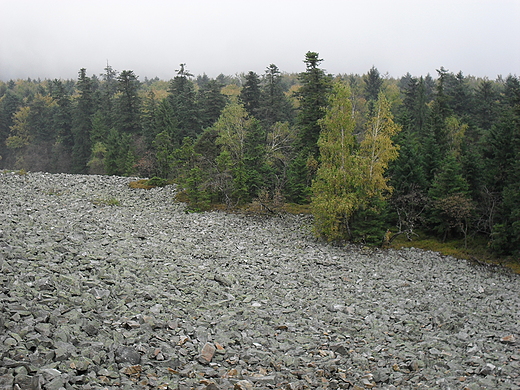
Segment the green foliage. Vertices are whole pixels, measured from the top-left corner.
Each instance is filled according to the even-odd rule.
[[[282,84],[282,78],[281,73],[276,65],[272,64],[266,69],[263,79],[258,109],[256,111],[256,116],[265,128],[269,128],[278,122],[288,122],[292,120],[292,106],[285,94],[284,88]]]
[[[163,187],[167,185],[168,183],[168,181],[162,177],[154,176],[148,180],[147,184],[154,187]]]
[[[185,177],[183,184],[184,191],[187,196],[189,202],[189,206],[192,211],[203,211],[208,210],[210,206],[211,194],[205,189],[204,184],[206,180],[205,176],[202,170],[197,167],[193,167],[188,173]]]
[[[385,233],[388,227],[387,204],[383,198],[375,197],[364,201],[357,210],[353,213],[349,222],[350,234],[351,241],[357,243],[371,245],[377,245],[382,244]]]
[[[350,99],[350,90],[344,83],[334,83],[333,91],[329,99],[329,107],[321,123],[322,129],[318,142],[321,163],[312,186],[312,208],[315,221],[315,232],[320,236],[332,241],[343,239],[349,239],[351,235],[349,224],[352,215],[360,206],[362,202],[361,189],[361,168],[359,162],[354,153],[355,145],[355,139],[353,134],[354,124]]]
[[[117,79],[117,89],[119,93],[116,95],[115,108],[115,125],[118,130],[123,133],[135,134],[140,132],[141,123],[140,118],[140,111],[141,99],[138,93],[140,85],[138,78],[133,71],[126,70],[121,72]]]
[[[107,152],[106,146],[101,142],[96,142],[93,147],[92,152],[92,156],[90,160],[87,165],[88,165],[90,174],[105,174],[105,156]]]
[[[312,187],[313,193],[312,207],[315,218],[315,230],[318,235],[332,241],[347,239],[373,243],[380,240],[385,230],[384,225],[385,219],[380,217],[386,207],[385,199],[391,190],[388,184],[388,180],[384,175],[389,163],[397,157],[397,148],[391,140],[401,129],[394,123],[387,100],[381,92],[374,106],[374,115],[368,123],[368,128],[362,141],[357,145],[353,132],[355,125],[352,115],[349,86],[342,82],[336,82],[329,98],[329,104],[324,117],[320,122],[322,129],[318,143],[320,150],[320,165]]]
[[[300,106],[296,120],[298,131],[298,137],[295,148],[296,155],[289,169],[288,192],[290,200],[294,202],[307,202],[311,184],[314,177],[315,171],[308,169],[314,165],[307,162],[317,159],[319,154],[318,141],[321,129],[320,121],[325,114],[324,109],[327,105],[332,83],[332,77],[319,67],[322,60],[316,52],[308,52],[305,57],[306,71],[299,74],[300,87],[296,94]]]
[[[92,117],[95,111],[94,100],[93,94],[94,90],[93,82],[86,74],[86,69],[82,68],[79,73],[79,79],[77,84],[79,95],[77,99],[73,120],[72,132],[74,144],[72,148],[72,173],[86,173],[88,170],[87,164],[90,158],[92,145],[90,135],[92,128]]]
[[[168,101],[174,114],[175,121],[179,132],[174,135],[174,142],[180,145],[184,137],[188,137],[194,138],[201,132],[201,124],[198,106],[197,107],[195,86],[191,80],[192,75],[185,67],[186,64],[180,64],[180,68],[177,72],[177,76],[171,81],[169,90]]]
[[[131,135],[126,133],[122,134],[115,129],[111,129],[107,138],[106,147],[106,151],[104,161],[106,175],[132,175],[134,171],[134,167],[136,162],[136,158],[132,150]]]
[[[306,71],[299,74],[299,79],[301,86],[296,95],[299,102],[299,110],[297,118],[297,122],[299,130],[299,149],[311,154],[315,157],[319,156],[317,143],[321,129],[319,121],[324,115],[324,109],[327,105],[328,94],[331,89],[332,77],[326,74],[319,66],[323,60],[319,58],[319,54],[315,52],[308,52],[305,57]]]
[[[426,229],[441,239],[470,243],[488,241],[490,248],[504,255],[518,255],[519,246],[520,138],[520,79],[516,76],[488,80],[451,72],[441,67],[434,80],[430,75],[418,77],[407,74],[399,79],[382,77],[374,66],[364,75],[338,75],[350,88],[350,102],[349,153],[339,153],[331,135],[336,123],[342,122],[338,103],[330,104],[332,77],[319,67],[322,61],[316,52],[308,52],[305,57],[305,71],[299,74],[284,73],[271,63],[261,77],[253,72],[211,79],[204,75],[194,80],[183,63],[171,82],[156,78],[140,82],[132,71],[115,72],[108,64],[100,76],[88,76],[85,69],[80,70],[77,80],[12,80],[0,83],[0,168],[20,168],[35,171],[154,176],[174,179],[193,209],[204,210],[216,203],[224,203],[229,207],[251,202],[270,207],[285,201],[308,203],[312,200],[322,235],[330,239],[349,239],[376,243],[381,232],[390,221],[411,238],[418,229]],[[349,174],[340,173],[350,165]]]
[[[240,93],[240,99],[249,115],[256,117],[258,116],[260,109],[261,96],[260,83],[260,78],[255,72],[251,71],[245,76],[245,83]]]
[[[168,178],[170,174],[172,169],[174,156],[173,155],[174,149],[171,137],[166,131],[164,131],[158,134],[157,134],[152,144],[155,153],[156,167],[156,175],[164,179]]]

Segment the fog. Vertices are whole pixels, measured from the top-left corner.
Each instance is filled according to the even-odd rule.
[[[261,73],[273,62],[283,72],[300,72],[304,70],[303,59],[307,51],[316,51],[324,60],[321,66],[331,73],[364,73],[374,66],[383,74],[399,77],[408,72],[416,76],[436,73],[441,66],[453,72],[494,79],[497,75],[520,74],[520,0],[440,0],[436,1],[408,0],[371,0],[365,1],[327,0],[316,1],[298,0],[223,0],[219,1],[201,0],[181,1],[169,0],[0,0],[0,80],[20,78],[76,78],[79,68],[87,68],[87,74],[100,74],[108,62],[116,70],[132,70],[142,79],[156,77],[167,80],[173,77],[180,63],[186,63],[189,71],[196,75],[204,73],[214,77],[221,73],[228,75],[251,71]]]

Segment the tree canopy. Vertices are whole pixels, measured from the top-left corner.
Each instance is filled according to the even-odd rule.
[[[0,168],[98,174],[153,176],[176,182],[194,209],[202,210],[218,202],[229,205],[260,204],[272,211],[274,206],[287,202],[310,204],[314,217],[316,234],[330,241],[352,240],[362,242],[377,242],[388,229],[406,232],[410,238],[416,228],[443,239],[485,239],[496,253],[519,256],[520,252],[520,164],[520,78],[512,75],[495,79],[478,78],[438,67],[436,75],[405,75],[399,78],[382,75],[374,65],[364,75],[348,74],[329,75],[321,66],[323,62],[318,53],[310,51],[304,55],[302,73],[286,74],[274,64],[269,64],[261,76],[253,72],[211,78],[204,74],[196,77],[189,72],[186,64],[180,64],[171,80],[140,79],[132,70],[115,71],[108,63],[102,73],[89,75],[86,69],[80,69],[76,80],[18,80],[0,81]]]

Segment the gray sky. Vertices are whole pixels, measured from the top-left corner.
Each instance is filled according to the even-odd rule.
[[[221,73],[231,75],[252,70],[262,75],[269,64],[275,64],[283,72],[301,72],[306,68],[302,62],[307,51],[317,51],[323,60],[322,67],[330,73],[366,73],[373,65],[383,74],[399,77],[408,72],[416,76],[431,74],[436,77],[435,70],[443,66],[450,71],[494,79],[497,75],[520,74],[520,0],[210,0],[0,0],[0,81],[15,78],[77,78],[78,69],[85,67],[89,75],[102,73],[107,61],[116,70],[133,70],[142,81],[145,76],[170,80],[181,63],[186,63],[189,72],[214,77]]]

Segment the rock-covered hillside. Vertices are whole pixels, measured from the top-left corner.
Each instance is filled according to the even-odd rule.
[[[520,389],[520,276],[503,271],[485,269],[462,261],[415,249],[399,251],[373,251],[329,246],[315,241],[309,234],[308,220],[293,216],[254,218],[215,212],[190,215],[174,198],[174,187],[138,190],[128,188],[129,178],[36,173],[0,173],[0,389],[336,389]]]

